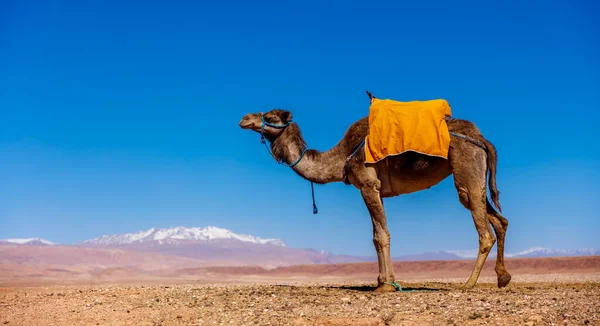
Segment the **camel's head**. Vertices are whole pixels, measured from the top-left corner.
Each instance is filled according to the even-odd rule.
[[[292,120],[292,116],[291,112],[279,109],[275,109],[265,113],[251,113],[244,116],[239,123],[239,126],[243,129],[248,129],[259,133],[263,133],[265,137],[272,139],[277,138]]]

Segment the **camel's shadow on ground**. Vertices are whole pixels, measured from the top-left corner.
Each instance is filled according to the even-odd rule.
[[[403,287],[402,290],[397,292],[433,292],[450,291],[450,289],[443,288],[425,287]],[[333,289],[346,290],[366,292],[374,292],[377,286],[331,286],[328,288]]]
[[[361,286],[317,286],[321,288],[325,288],[331,290],[345,290],[349,291],[370,292],[375,292],[376,286],[363,285]],[[452,290],[448,288],[426,287],[403,287],[401,291],[396,292],[448,292]],[[300,288],[303,286],[289,285],[275,285],[281,287],[296,288]]]

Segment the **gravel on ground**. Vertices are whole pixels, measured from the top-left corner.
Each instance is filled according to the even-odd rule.
[[[402,283],[405,288],[414,292],[373,293],[373,284],[361,282],[347,283],[319,282],[280,282],[276,284],[198,284],[122,285],[11,287],[0,288],[0,326],[55,325],[356,325],[600,325],[600,280],[534,282],[535,276],[525,282],[513,282],[507,288],[499,289],[492,283],[479,283],[475,289],[462,290],[458,282],[437,280]]]

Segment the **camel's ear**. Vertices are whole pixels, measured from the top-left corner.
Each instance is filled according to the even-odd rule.
[[[280,114],[281,120],[285,123],[290,123],[292,120],[292,113],[288,111],[282,110],[281,115]]]

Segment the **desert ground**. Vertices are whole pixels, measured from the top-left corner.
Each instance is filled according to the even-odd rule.
[[[519,259],[508,260],[506,264],[513,277],[511,285],[501,289],[496,288],[492,261],[488,261],[478,284],[474,289],[464,290],[459,287],[468,277],[473,261],[395,262],[396,277],[404,289],[412,292],[377,293],[373,291],[377,267],[374,263],[292,266],[268,270],[260,268],[238,267],[222,267],[180,270],[176,273],[159,276],[132,276],[126,271],[105,271],[90,278],[70,278],[57,275],[21,278],[15,276],[0,278],[0,325],[368,325],[600,325],[600,256],[587,257]]]

